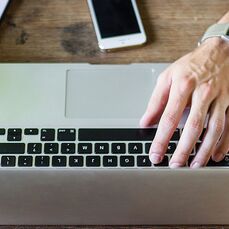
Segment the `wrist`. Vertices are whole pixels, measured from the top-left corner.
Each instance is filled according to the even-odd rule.
[[[229,42],[222,39],[223,38],[217,37],[213,37],[204,41],[201,46],[205,46],[203,47],[206,52],[207,53],[212,51],[216,54],[217,53],[216,57],[217,55],[218,57],[218,53],[221,57],[223,57],[222,61],[228,59],[229,55]]]
[[[202,43],[210,46],[211,46],[215,48],[224,48],[224,46],[227,47],[229,47],[229,42],[228,42],[224,40],[220,37],[212,37],[207,39]]]
[[[223,43],[228,43],[227,45],[229,45],[229,11],[218,21],[218,23],[211,25],[206,31],[201,39],[199,43],[199,45],[206,42],[215,44],[217,46],[221,46],[225,44]]]

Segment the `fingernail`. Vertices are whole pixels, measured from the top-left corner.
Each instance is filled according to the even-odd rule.
[[[150,156],[150,160],[153,164],[157,164],[161,162],[162,158],[161,156],[156,153],[154,153],[150,154],[149,158]]]
[[[197,168],[201,168],[202,166],[199,162],[195,162],[195,163],[191,165],[191,168],[196,169]]]
[[[147,115],[145,113],[140,120],[140,126],[143,127],[147,126],[146,123],[146,119]]]
[[[218,154],[214,156],[213,159],[214,161],[219,162],[219,161],[224,160],[222,159],[226,156],[223,154]]]
[[[179,163],[173,163],[169,164],[169,167],[172,169],[174,169],[182,167],[183,166]]]

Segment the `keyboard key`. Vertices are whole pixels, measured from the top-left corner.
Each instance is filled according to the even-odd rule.
[[[31,167],[32,165],[33,160],[32,156],[19,156],[18,161],[18,166],[21,167]]]
[[[176,129],[175,132],[174,131],[172,138],[171,136],[171,141],[178,141],[180,138],[180,130],[178,129]]]
[[[126,148],[125,143],[112,143],[112,153],[115,154],[125,154],[126,152]]]
[[[24,134],[27,135],[38,135],[39,131],[37,128],[27,128],[24,130]]]
[[[146,143],[145,146],[145,153],[148,154],[149,154],[150,146],[151,148],[151,143]]]
[[[74,154],[75,152],[75,143],[62,143],[61,146],[61,153],[64,154]]]
[[[57,140],[60,141],[75,141],[76,139],[76,130],[74,129],[58,129]]]
[[[92,152],[92,144],[90,143],[79,143],[78,146],[78,153],[81,154],[91,154]]]
[[[21,141],[22,135],[22,129],[16,128],[18,129],[8,129],[8,133],[7,138],[8,141]]]
[[[229,166],[229,155],[226,155],[224,159],[221,161],[220,162],[216,162],[211,159],[209,161],[206,166],[209,167],[216,167],[221,166],[221,167],[225,166],[225,167]],[[188,160],[188,165],[190,166],[191,163],[195,156],[190,156]]]
[[[24,154],[25,152],[25,144],[23,143],[0,143],[0,154]]]
[[[148,156],[137,156],[137,166],[142,167],[151,167],[152,165],[151,161],[150,161]]]
[[[49,156],[36,156],[35,161],[35,166],[38,167],[48,167],[50,164],[50,160]]]
[[[98,154],[108,154],[109,152],[109,144],[107,143],[96,143],[95,146],[95,153]]]
[[[216,162],[211,159],[209,161],[207,165],[205,166],[210,167],[218,167],[219,166],[224,167],[228,167],[229,165],[229,157],[227,154],[224,159],[222,161],[218,162]]]
[[[117,162],[117,157],[115,156],[104,156],[103,159],[103,166],[106,167],[117,167],[118,161]]]
[[[5,135],[6,131],[4,128],[0,128],[0,135]]]
[[[21,141],[21,136],[19,135],[8,135],[7,138],[8,141]]]
[[[134,165],[134,157],[132,156],[121,156],[120,159],[120,166],[125,167],[133,167]]]
[[[128,146],[128,152],[131,154],[142,154],[143,153],[142,148],[142,144],[140,143],[129,143]]]
[[[197,153],[201,145],[201,143],[196,143],[195,150],[196,148],[196,153]]]
[[[79,129],[79,133],[78,140],[81,141],[149,141],[153,139],[157,130],[154,128],[138,129],[140,128],[134,129],[117,129],[113,128],[115,129]]]
[[[100,161],[100,156],[87,156],[86,159],[86,166],[89,167],[99,167],[101,162]]]
[[[82,167],[83,165],[83,156],[70,156],[69,159],[69,166],[72,167]]]
[[[55,129],[41,129],[41,141],[54,141],[55,139]]]
[[[20,128],[11,128],[9,129],[8,130],[8,134],[21,135],[22,133],[22,129]]]
[[[1,161],[1,166],[4,167],[14,167],[16,164],[16,157],[14,156],[2,156]]]
[[[167,167],[168,165],[168,157],[166,156],[165,155],[162,161],[163,162],[161,162],[158,164],[154,164],[155,167]]]
[[[169,143],[166,154],[173,154],[175,152],[176,148],[176,143]]]
[[[190,166],[190,164],[191,164],[193,159],[194,159],[195,156],[189,156],[188,162],[188,166]]]
[[[59,146],[58,148],[58,143],[45,143],[44,148],[44,153],[47,154],[58,154],[58,150]]]
[[[55,167],[65,167],[66,165],[67,157],[65,156],[53,156],[52,159],[52,166]]]
[[[42,144],[40,143],[28,143],[28,145],[27,150],[28,154],[41,154],[42,152]]]
[[[204,128],[199,138],[200,141],[203,141],[206,131],[206,128]]]

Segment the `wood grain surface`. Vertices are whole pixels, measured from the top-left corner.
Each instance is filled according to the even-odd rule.
[[[109,53],[101,53],[98,48],[94,30],[91,21],[87,5],[86,0],[12,0],[0,24],[0,62],[86,62],[102,64],[128,63],[139,62],[171,62],[195,48],[198,40],[208,26],[217,21],[225,12],[229,10],[229,0],[138,0],[138,5],[148,39],[147,44],[141,47]],[[0,229],[10,229],[21,228],[19,229],[42,228],[53,229],[57,227],[42,227],[2,226]],[[191,228],[212,228],[216,229],[229,227],[217,226],[194,226],[190,227],[186,226],[175,226],[172,228]],[[156,226],[136,226],[134,227],[117,227],[122,229],[131,228],[160,228],[167,229],[173,226],[160,227]],[[98,226],[92,227],[66,227],[58,227],[63,229],[84,228],[90,228],[109,229],[114,227],[102,227]]]
[[[229,0],[138,0],[138,4],[148,38],[148,42],[145,46],[111,53],[101,53],[98,48],[94,30],[91,21],[86,1],[87,0],[12,0],[4,17],[0,25],[0,62],[79,62],[102,63],[120,63],[143,62],[171,62],[195,48],[198,40],[207,27],[219,19],[229,8]]]

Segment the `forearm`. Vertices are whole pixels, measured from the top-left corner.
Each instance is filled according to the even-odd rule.
[[[229,11],[217,22],[220,23],[229,23]]]

